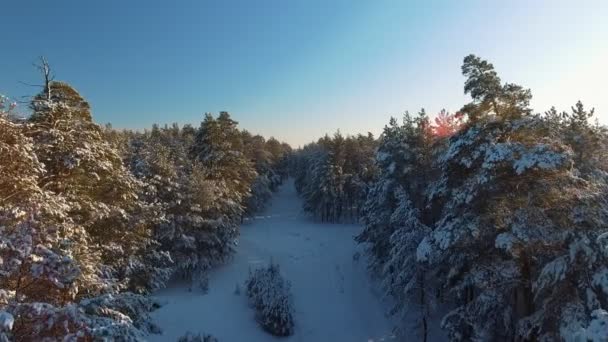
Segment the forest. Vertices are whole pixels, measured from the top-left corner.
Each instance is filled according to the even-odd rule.
[[[144,340],[147,332],[157,332],[159,328],[150,322],[148,314],[159,305],[148,295],[162,287],[173,277],[189,278],[195,286],[205,286],[205,272],[228,259],[234,249],[240,222],[246,217],[261,211],[271,195],[287,176],[287,159],[291,150],[289,145],[241,130],[227,112],[205,115],[199,127],[188,125],[157,126],[141,132],[111,129],[94,123],[88,102],[69,84],[53,80],[48,62],[39,64],[45,80],[44,89],[30,100],[31,115],[23,120],[16,112],[16,105],[4,96],[0,101],[0,341],[64,340]]]
[[[381,282],[385,292],[394,302],[391,312],[400,323],[396,329],[406,332],[414,325],[425,342],[430,332],[430,321],[440,319],[440,325],[450,341],[606,341],[608,337],[608,233],[607,226],[608,136],[606,128],[593,120],[594,110],[585,108],[579,100],[569,112],[559,112],[554,108],[537,115],[530,108],[531,91],[517,84],[503,83],[492,63],[470,54],[463,61],[464,91],[472,100],[456,113],[441,112],[432,119],[422,110],[416,114],[405,113],[401,121],[392,118],[378,139],[368,136],[326,136],[295,152],[292,162],[293,175],[304,202],[304,210],[321,221],[340,222],[358,220],[365,228],[355,239],[365,246],[370,257],[369,269]],[[411,322],[412,311],[417,312],[415,321]]]
[[[336,224],[359,224],[361,229],[354,239],[365,251],[369,276],[378,280],[393,319],[395,337],[405,341],[413,330],[422,342],[436,340],[436,324],[449,341],[607,341],[608,335],[608,129],[594,120],[594,112],[579,101],[566,113],[552,108],[543,113],[534,113],[530,106],[531,90],[513,83],[503,83],[492,63],[472,54],[463,59],[464,91],[472,100],[455,113],[444,111],[430,117],[425,110],[391,119],[378,138],[370,134],[344,135],[339,131],[300,148],[242,130],[228,112],[205,114],[200,125],[156,125],[144,130],[123,130],[95,123],[89,103],[70,84],[54,80],[46,59],[38,66],[45,84],[28,104],[27,115],[8,97],[0,97],[0,341],[89,341],[98,340],[141,341],[163,330],[149,315],[161,306],[153,294],[178,278],[189,282],[192,289],[206,291],[209,271],[229,262],[239,246],[240,224],[265,211],[273,195],[289,177],[293,178],[305,213],[314,222]],[[298,324],[297,314],[269,312],[263,303],[275,301],[264,284],[274,282],[280,287],[281,305],[291,307],[288,283],[279,278],[277,266],[255,272],[247,288],[263,318],[266,330],[278,329],[282,335],[290,335]],[[275,327],[277,318],[286,326]]]

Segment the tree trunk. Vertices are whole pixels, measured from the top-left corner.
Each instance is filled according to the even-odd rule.
[[[424,285],[425,287],[424,280],[424,274],[422,273],[418,275],[418,283],[420,294],[420,305],[422,313],[422,341],[425,342],[427,341],[428,329],[427,317],[426,304],[425,292]]]

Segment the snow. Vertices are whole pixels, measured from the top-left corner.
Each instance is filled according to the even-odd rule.
[[[576,320],[568,320],[569,326],[562,327],[560,332],[566,342],[580,342],[584,341],[597,342],[604,342],[608,341],[608,312],[599,308],[591,313],[591,321],[587,327],[580,326]]]
[[[12,315],[9,313],[5,311],[0,311],[0,331],[11,331],[13,327],[14,323],[14,319]]]
[[[513,245],[517,242],[517,238],[512,235],[512,234],[507,232],[503,232],[503,233],[498,234],[495,240],[495,247],[510,252],[512,249]]]
[[[428,261],[430,255],[432,251],[432,247],[429,238],[425,237],[418,246],[417,249],[416,253],[417,261],[421,262]]]
[[[535,283],[535,288],[541,290],[554,285],[557,282],[565,279],[567,270],[569,265],[566,257],[562,256],[550,262],[545,265],[540,274],[537,281]]]
[[[592,282],[593,285],[601,289],[604,293],[604,294],[608,295],[608,267],[603,267],[597,272],[593,275]]]
[[[608,340],[608,312],[604,310],[599,309],[592,312],[592,320],[586,332],[586,336],[585,336],[588,341],[595,341],[599,342]]]
[[[517,174],[520,175],[528,169],[535,167],[545,170],[555,169],[562,165],[567,159],[565,154],[550,150],[550,146],[543,144],[539,144],[534,146],[531,150],[525,152],[514,164],[514,168]]]
[[[272,261],[280,265],[282,274],[292,283],[293,302],[295,311],[295,334],[282,341],[329,341],[370,342],[395,340],[392,336],[392,325],[385,315],[386,310],[374,285],[369,279],[364,258],[352,258],[359,248],[353,238],[362,228],[356,225],[322,224],[314,222],[301,212],[301,203],[291,179],[278,191],[266,213],[241,227],[241,235],[234,261],[211,272],[209,282],[209,292],[205,295],[197,291],[188,292],[189,284],[175,284],[156,293],[158,300],[165,305],[151,314],[163,331],[163,335],[149,335],[149,341],[174,341],[189,331],[211,334],[223,342],[253,342],[274,341],[278,339],[263,331],[254,319],[254,310],[249,306],[245,293],[235,294],[236,283],[243,289],[249,270],[268,265]]]

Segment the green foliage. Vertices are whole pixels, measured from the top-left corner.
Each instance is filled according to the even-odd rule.
[[[147,313],[157,307],[144,295],[163,286],[177,272],[194,278],[230,256],[238,236],[238,224],[244,212],[256,213],[286,176],[286,161],[290,147],[273,139],[266,141],[259,136],[250,138],[258,143],[245,147],[245,136],[226,112],[216,119],[208,115],[200,128],[154,125],[151,131],[143,133],[113,130],[108,124],[104,129],[93,122],[89,104],[77,91],[66,83],[52,81],[31,102],[32,115],[27,121],[13,120],[6,98],[0,96],[0,316],[11,323],[0,331],[0,339],[27,340],[40,337],[51,339],[119,339],[129,341],[143,340],[145,331],[158,332],[158,328],[150,324]]]
[[[466,80],[464,89],[473,99],[462,110],[468,121],[442,114],[432,127],[424,110],[415,116],[406,113],[401,124],[392,118],[376,143],[374,174],[365,184],[366,201],[358,203],[364,228],[357,240],[366,245],[371,256],[370,268],[380,276],[387,292],[396,302],[391,312],[405,322],[398,330],[407,336],[414,327],[426,339],[430,332],[429,319],[438,314],[436,307],[451,309],[443,318],[442,325],[451,340],[553,340],[587,336],[587,327],[601,326],[608,302],[605,290],[607,261],[605,231],[608,214],[606,148],[608,136],[605,128],[589,122],[594,113],[578,102],[569,113],[559,113],[554,109],[543,115],[532,115],[529,107],[530,91],[513,84],[502,84],[492,64],[472,55],[465,58],[462,70]],[[358,199],[345,193],[344,165],[358,153],[344,156],[344,137],[338,134],[331,138],[327,136],[297,152],[293,162],[297,187],[304,199],[304,210],[334,221],[340,204]],[[419,325],[409,323],[414,312],[419,314]]]
[[[480,119],[489,115],[493,115],[502,119],[514,119],[522,116],[531,114],[531,110],[529,107],[529,102],[532,98],[531,91],[515,84],[506,83],[503,86],[492,64],[474,55],[469,55],[464,58],[462,69],[462,74],[467,78],[464,88],[465,94],[470,94],[474,101],[464,106],[461,111],[468,115],[470,121],[475,122]]]
[[[264,268],[259,268],[250,273],[246,283],[247,295],[251,304],[256,309],[256,319],[263,329],[276,336],[289,336],[294,333],[293,302],[291,291],[291,285],[288,281],[284,279],[280,271],[279,265],[271,263],[269,266]]]
[[[301,194],[304,200],[304,210],[323,221],[336,222],[348,220],[353,221],[358,220],[361,206],[366,194],[368,182],[375,177],[376,170],[373,157],[377,142],[371,134],[343,137],[339,131],[333,137],[325,136],[316,143],[310,144],[295,153],[291,161],[291,172],[295,179],[296,188]]]

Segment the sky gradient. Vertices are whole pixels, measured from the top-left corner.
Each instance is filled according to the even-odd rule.
[[[48,58],[58,79],[70,82],[91,103],[95,120],[121,128],[143,129],[155,123],[199,123],[204,112],[230,111],[242,128],[298,146],[339,129],[344,133],[379,133],[391,116],[399,116],[406,110],[416,112],[423,106],[431,115],[443,108],[456,112],[466,101],[460,67],[464,56],[473,53],[492,61],[504,82],[514,82],[533,89],[532,107],[539,113],[554,105],[558,110],[567,109],[579,99],[596,109],[596,117],[608,125],[608,1],[363,1],[329,0],[223,1],[75,1],[8,0],[0,3],[0,31],[2,35],[2,51],[0,59],[0,93],[16,98],[34,94],[37,90],[19,83],[38,83],[40,78],[32,64],[40,54]]]

